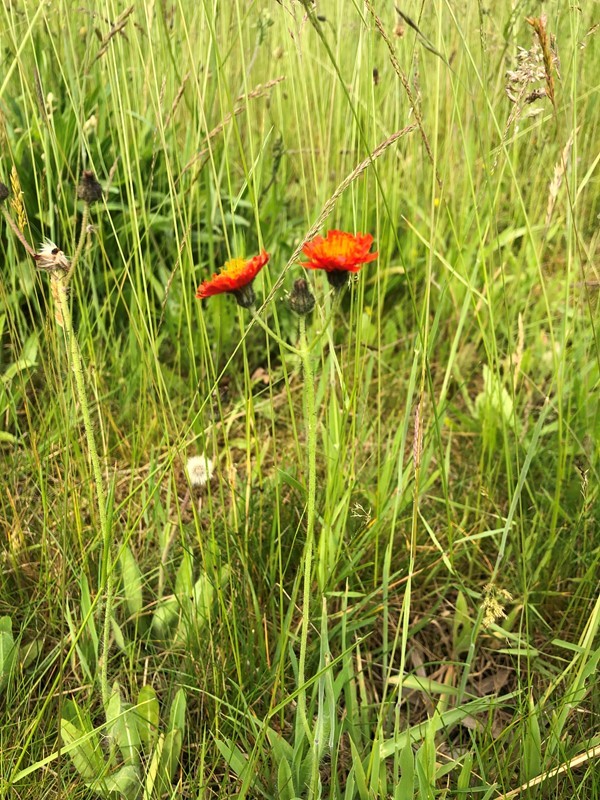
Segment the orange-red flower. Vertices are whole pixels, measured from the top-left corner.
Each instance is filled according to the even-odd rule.
[[[196,293],[196,297],[204,298],[223,293],[230,293],[234,294],[238,303],[243,307],[248,308],[255,304],[255,296],[251,285],[258,272],[269,262],[269,254],[263,250],[260,254],[248,260],[241,258],[232,259],[226,262],[221,271],[202,283]]]
[[[373,235],[353,234],[337,230],[330,230],[325,237],[318,236],[304,246],[303,251],[304,255],[308,257],[309,261],[302,264],[305,268],[325,270],[331,284],[338,287],[345,283],[348,272],[358,272],[363,264],[369,263],[378,257],[378,253],[368,253],[373,242]]]

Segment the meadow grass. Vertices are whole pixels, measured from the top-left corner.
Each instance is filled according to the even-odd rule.
[[[2,217],[0,304],[0,424],[2,559],[0,591],[0,796],[23,798],[86,797],[410,798],[599,797],[599,477],[598,198],[600,53],[592,4],[544,3],[545,23],[536,4],[453,2],[399,6],[416,28],[390,4],[344,0],[261,2],[79,3],[20,1],[0,7],[0,179],[12,192],[2,208],[35,249],[46,236],[72,257],[83,228],[84,246],[64,303]],[[372,233],[379,255],[340,293],[299,265],[302,244],[331,228]],[[264,247],[271,259],[253,284],[259,297],[258,320],[227,295],[199,301],[196,286],[232,257],[254,255]],[[301,276],[308,278],[317,303],[306,329],[310,355],[299,358],[299,322],[284,298]],[[83,170],[93,170],[104,189],[86,224],[75,190]],[[193,483],[185,464],[194,455],[210,474]],[[76,385],[71,368],[80,351],[85,380]]]

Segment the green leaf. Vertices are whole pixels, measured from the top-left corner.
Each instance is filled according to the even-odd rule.
[[[277,784],[278,782],[278,797],[282,800],[293,800],[296,794],[294,790],[292,771],[289,763],[287,759],[284,758],[279,761]]]
[[[392,676],[388,679],[390,684],[397,685],[401,683],[403,688],[424,692],[428,695],[444,694],[452,696],[459,694],[459,690],[449,685],[441,683],[427,677],[421,677],[413,675],[406,675],[402,676]]]
[[[182,732],[185,730],[186,696],[184,689],[180,688],[177,692],[173,700],[170,711],[169,724],[167,730],[171,732],[178,730]]]
[[[171,790],[171,784],[178,764],[183,741],[183,735],[181,729],[173,730],[166,734],[163,745],[157,776],[156,790],[159,797]]]
[[[354,780],[359,794],[360,800],[371,800],[368,789],[366,776],[359,753],[352,739],[350,739],[350,743],[352,756],[352,769],[354,772]]]
[[[128,703],[122,710],[121,714],[115,724],[115,737],[125,765],[139,765],[141,746],[141,738],[137,722],[137,715],[134,708]]]
[[[435,735],[435,717],[432,717],[427,728],[424,739],[416,754],[415,763],[419,788],[419,796],[420,800],[434,800],[435,778],[435,759],[436,753],[434,737]]]
[[[158,776],[159,768],[161,760],[165,737],[162,733],[158,739],[156,746],[153,752],[151,761],[148,767],[144,789],[143,800],[149,800],[153,796],[154,790]]]
[[[291,765],[293,757],[293,748],[281,735],[271,728],[267,728],[267,737],[272,748],[277,765],[282,759],[286,759]]]
[[[121,628],[116,619],[111,614],[111,627],[116,645],[117,645],[122,652],[127,653],[127,648],[126,642]]]
[[[159,717],[159,706],[155,691],[150,685],[144,685],[139,693],[137,705],[135,708],[137,715],[137,725],[141,740],[148,748],[156,739],[158,735]]]
[[[3,691],[6,687],[16,662],[17,650],[12,633],[12,619],[8,616],[0,617],[0,691]]]
[[[381,758],[387,758],[397,751],[403,749],[407,742],[419,742],[425,737],[429,725],[433,726],[434,732],[444,729],[449,729],[467,717],[476,715],[478,713],[488,713],[497,699],[493,696],[485,696],[466,703],[459,707],[451,709],[440,714],[436,712],[431,719],[418,724],[398,734],[395,738],[384,741],[381,746]],[[505,702],[515,696],[515,692],[502,696],[502,701]]]
[[[96,731],[92,730],[84,732],[77,727],[68,719],[63,717],[60,724],[61,736],[65,749],[82,778],[87,782],[94,782],[103,777],[106,768]]]
[[[116,772],[105,777],[99,786],[97,782],[89,786],[102,794],[117,793],[126,800],[135,800],[138,796],[141,783],[140,777],[136,768],[132,766],[125,766]]]
[[[215,739],[215,743],[221,755],[227,764],[237,776],[240,780],[244,779],[248,766],[248,761],[246,757],[236,745],[228,740]]]
[[[467,793],[468,789],[469,791],[473,764],[473,755],[469,751],[465,756],[463,765],[457,781],[457,790]]]
[[[143,605],[143,599],[142,590],[143,584],[141,571],[130,547],[127,545],[122,551],[119,560],[123,585],[123,589],[128,612],[130,616],[135,617],[142,611]]]
[[[394,791],[394,800],[411,800],[414,796],[414,779],[415,763],[413,750],[411,742],[407,741],[405,745],[400,752],[399,760],[400,772],[400,779]]]
[[[524,783],[539,775],[541,771],[542,765],[541,736],[537,710],[531,696],[529,699],[529,713],[525,725],[522,756],[522,771],[521,782]]]
[[[154,635],[161,639],[165,639],[170,630],[177,620],[179,616],[180,606],[178,599],[174,596],[170,596],[162,599],[157,605],[155,612],[152,619],[151,628]]]
[[[121,713],[122,704],[119,684],[116,680],[113,685],[111,694],[105,708],[106,726],[106,734],[109,736],[114,736],[114,726]]]
[[[183,556],[182,561],[178,569],[175,582],[175,594],[179,599],[183,596],[187,597],[191,597],[193,590],[193,563],[190,554],[186,552]]]
[[[193,600],[197,625],[202,625],[210,619],[211,611],[213,606],[215,590],[212,582],[206,573],[203,573],[195,583],[193,593]]]

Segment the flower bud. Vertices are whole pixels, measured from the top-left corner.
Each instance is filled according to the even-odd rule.
[[[256,296],[251,282],[244,286],[232,291],[233,296],[234,295],[239,306],[246,309],[254,307],[256,302]]]
[[[301,278],[295,281],[293,288],[289,295],[288,300],[290,308],[298,315],[303,316],[311,313],[315,305],[315,299],[306,280]]]
[[[77,188],[77,197],[89,205],[90,205],[97,201],[102,199],[102,188],[92,171],[85,170],[82,173],[80,181]]]
[[[334,289],[339,290],[348,284],[348,277],[349,273],[341,270],[337,271],[333,270],[326,273],[327,279],[329,283]]]

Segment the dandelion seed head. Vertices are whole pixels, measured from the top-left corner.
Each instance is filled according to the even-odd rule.
[[[214,470],[214,466],[212,460],[204,455],[190,457],[187,462],[186,471],[190,482],[193,487],[203,487],[209,482],[212,477]]]
[[[45,239],[37,252],[37,257],[36,262],[39,269],[52,271],[58,269],[69,270],[69,261],[63,251],[59,249],[57,245],[49,239]]]

